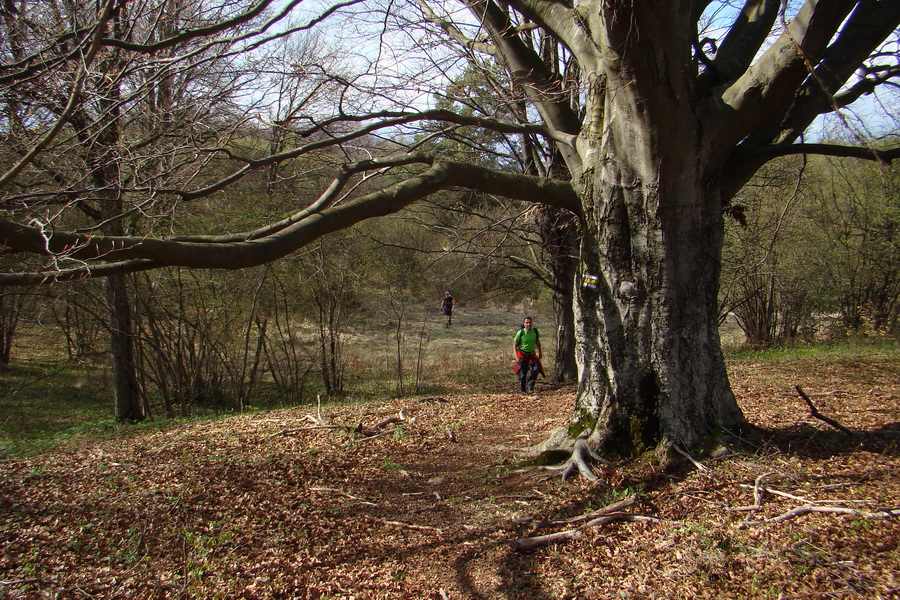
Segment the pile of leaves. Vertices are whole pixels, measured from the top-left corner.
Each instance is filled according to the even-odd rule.
[[[559,470],[521,466],[521,450],[539,443],[571,416],[575,390],[543,388],[537,397],[504,391],[298,408],[181,425],[86,447],[0,462],[0,596],[11,598],[432,598],[436,599],[767,598],[900,598],[900,435],[900,365],[895,358],[732,365],[729,376],[752,428],[742,433],[731,454],[642,457],[599,467],[596,483],[579,478],[562,483]],[[800,386],[818,411],[860,435],[848,435],[814,416],[794,386]]]

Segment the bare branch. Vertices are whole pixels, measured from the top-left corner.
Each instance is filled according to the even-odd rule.
[[[380,191],[313,213],[263,237],[228,243],[190,242],[126,236],[105,237],[46,231],[40,227],[29,227],[7,221],[0,221],[0,243],[11,249],[41,255],[82,260],[142,260],[161,265],[201,268],[239,269],[271,262],[288,254],[323,236],[367,219],[397,212],[411,203],[437,191],[454,187],[474,189],[526,201],[539,201],[577,212],[579,208],[577,195],[568,183],[506,173],[472,165],[448,162],[436,162],[422,173]],[[0,284],[22,283],[20,275],[0,276]],[[137,267],[146,268],[145,263],[130,263]]]
[[[794,155],[816,155],[854,158],[879,162],[888,164],[900,157],[900,148],[894,148],[886,150],[882,150],[861,146],[849,146],[834,144],[791,144],[780,146],[768,146],[741,156],[742,160],[758,162],[762,160],[768,161],[780,157]]]
[[[715,125],[717,142],[724,148],[730,148],[770,118],[772,107],[788,105],[796,91],[825,53],[827,46],[855,4],[853,0],[832,0],[823,2],[807,2],[788,24],[785,31],[774,44],[723,93],[721,98],[724,109],[710,120]]]
[[[771,29],[777,18],[782,6],[781,0],[747,0],[743,8],[725,37],[718,46],[715,59],[711,62],[708,68],[699,78],[700,85],[709,87],[731,84],[746,71],[769,35]]]

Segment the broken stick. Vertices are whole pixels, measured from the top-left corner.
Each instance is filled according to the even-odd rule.
[[[812,416],[828,424],[849,436],[858,437],[860,434],[851,430],[833,419],[821,414],[808,396],[798,384],[795,388],[799,394],[805,401],[809,408]]]

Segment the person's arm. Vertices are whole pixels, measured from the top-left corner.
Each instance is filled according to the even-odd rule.
[[[542,357],[542,348],[540,338],[538,337],[536,341],[536,342],[537,355],[540,360]]]

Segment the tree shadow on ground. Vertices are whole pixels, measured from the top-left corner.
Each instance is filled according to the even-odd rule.
[[[806,422],[792,427],[772,428],[754,426],[743,433],[739,449],[744,452],[758,452],[776,450],[786,455],[814,459],[828,459],[837,455],[858,452],[870,452],[894,458],[900,455],[900,423],[890,423],[876,429],[866,430],[854,430],[849,434],[840,431],[821,429]]]

